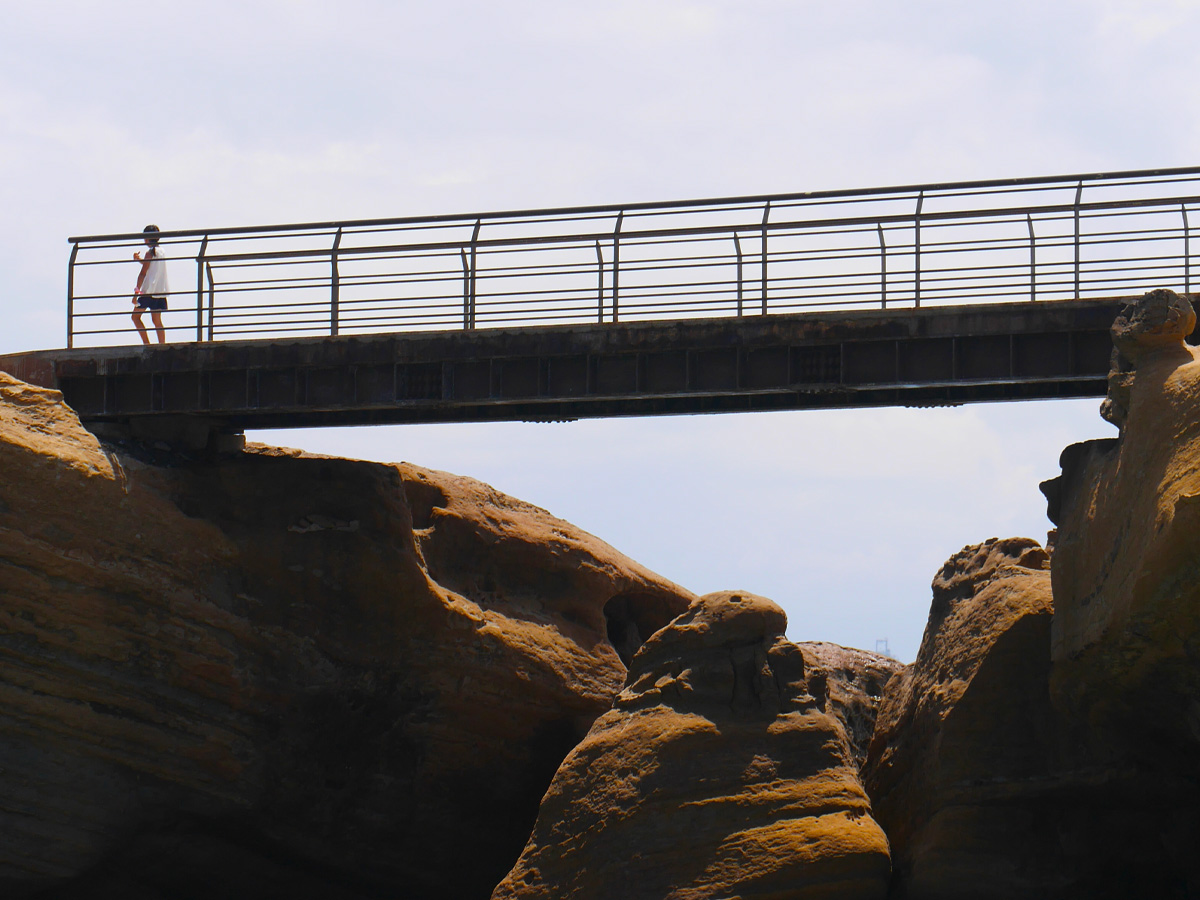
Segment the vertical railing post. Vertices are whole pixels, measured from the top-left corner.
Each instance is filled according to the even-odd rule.
[[[734,230],[733,234],[737,263],[737,317],[743,317],[743,256],[738,233]]]
[[[213,341],[215,333],[215,284],[210,263],[206,261],[205,267],[208,283],[208,341]]]
[[[887,297],[887,248],[882,223],[877,223],[877,232],[880,249],[880,260],[881,264],[880,275],[881,297],[881,309],[886,309]]]
[[[474,329],[476,322],[477,274],[477,262],[478,238],[481,227],[481,219],[477,219],[473,231],[470,244],[470,253],[469,300],[464,329]]]
[[[597,261],[598,287],[598,316],[597,321],[602,324],[604,320],[604,298],[603,285],[604,263],[600,241],[596,239],[595,246]]]
[[[1181,204],[1181,209],[1184,226],[1183,232],[1184,240],[1184,258],[1185,294],[1190,298],[1190,229],[1186,204]]]
[[[468,260],[467,253],[465,248],[460,247],[460,255],[463,273],[463,326],[465,330],[468,327],[470,302],[470,266]]]
[[[1027,225],[1030,243],[1030,302],[1036,301],[1036,239],[1034,227],[1031,215],[1027,213]]]
[[[69,257],[67,283],[67,326],[66,345],[68,349],[73,348],[74,284],[74,268],[79,249],[79,243],[74,243]]]
[[[207,233],[202,240],[197,257],[197,283],[196,294],[197,298],[196,341],[201,343],[204,339],[203,317],[204,309],[204,275],[205,255],[209,237]]]
[[[924,197],[924,192],[920,191],[918,195],[914,219],[914,307],[919,309],[921,297],[921,215]]]
[[[619,322],[619,270],[620,248],[620,233],[623,221],[624,211],[620,210],[617,216],[613,234],[612,292],[612,322]]]
[[[761,313],[766,316],[768,309],[768,222],[772,202],[768,200],[765,206],[761,226]]]
[[[1074,291],[1075,299],[1080,299],[1081,269],[1080,239],[1081,234],[1080,211],[1083,183],[1081,179],[1078,183],[1073,206],[1074,234]]]
[[[336,233],[331,250],[331,296],[330,319],[330,335],[336,337],[339,332],[340,278],[338,253],[343,233],[343,228],[339,227]]]

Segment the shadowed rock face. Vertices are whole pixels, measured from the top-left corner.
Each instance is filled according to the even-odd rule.
[[[804,657],[807,687],[819,706],[843,723],[853,764],[859,769],[864,765],[875,726],[879,705],[892,676],[904,669],[903,664],[890,657],[825,642],[803,642],[798,644]]]
[[[1121,428],[1121,438],[1074,445],[1062,453],[1062,476],[1044,484],[1050,518],[1058,525],[1050,574],[1041,570],[1042,552],[1028,540],[989,541],[953,557],[934,582],[934,603],[918,660],[888,685],[864,774],[876,815],[892,842],[896,898],[1187,898],[1200,895],[1200,557],[1200,369],[1200,359],[1182,340],[1196,322],[1188,303],[1169,291],[1154,291],[1127,309],[1112,327],[1116,352],[1103,414]]]
[[[261,448],[228,460],[200,464],[176,457],[150,466],[125,449],[100,446],[55,394],[0,376],[0,893],[51,898],[260,896],[484,898],[516,858],[533,824],[539,800],[557,765],[619,691],[626,671],[608,638],[611,618],[646,635],[686,608],[692,596],[564,522],[471,480],[406,465],[377,465]]]
[[[1181,342],[1195,318],[1171,292],[1153,292],[1119,318],[1106,414],[1122,437],[1067,447],[1061,477],[1043,486],[1058,529],[1051,572],[1046,552],[1030,539],[991,540],[956,553],[936,576],[927,633],[911,667],[829,644],[789,644],[782,611],[766,599],[732,591],[696,599],[564,522],[471,480],[409,466],[367,464],[266,448],[208,463],[96,443],[56,394],[0,376],[0,896],[70,900],[287,896],[339,900],[485,897],[520,854],[494,898],[881,898],[888,889],[890,837],[894,898],[1188,898],[1200,895],[1200,358]]]
[[[1183,339],[1196,323],[1188,302],[1170,292],[1156,291],[1143,298],[1114,324],[1114,340],[1127,362],[1115,404],[1126,409],[1119,440],[1080,444],[1063,453],[1063,475],[1046,487],[1062,496],[1056,512],[1058,536],[1052,573],[1056,608],[1051,635],[1050,695],[1060,721],[1062,758],[1076,768],[1105,773],[1112,799],[1104,813],[1073,824],[1071,834],[1078,843],[1094,842],[1097,849],[1096,880],[1136,872],[1162,896],[1194,896],[1200,893],[1200,749],[1200,357]],[[1134,838],[1123,845],[1109,836],[1117,824]]]
[[[883,898],[888,878],[887,840],[875,822],[857,776],[842,723],[811,695],[805,676],[805,652],[782,637],[787,619],[774,603],[747,593],[708,594],[645,643],[632,662],[625,690],[562,765],[544,799],[533,835],[516,866],[493,893],[496,900],[566,897],[699,900],[703,898]]]
[[[965,548],[947,562],[933,581],[933,606],[917,659],[890,682],[880,709],[864,775],[876,816],[891,841],[895,891],[900,897],[947,898],[963,896],[1004,898],[1037,897],[1059,877],[1053,839],[1048,842],[1043,820],[1052,740],[1052,718],[1047,692],[1049,633],[1052,608],[1047,554],[1032,540],[1014,537]]]

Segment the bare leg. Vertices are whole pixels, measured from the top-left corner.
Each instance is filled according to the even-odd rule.
[[[149,344],[149,340],[147,332],[142,322],[142,315],[141,311],[136,311],[132,313],[132,320],[138,332],[143,344]]]
[[[156,332],[158,343],[165,343],[165,332],[161,317],[161,313],[158,311],[152,311],[151,315],[153,324]]]

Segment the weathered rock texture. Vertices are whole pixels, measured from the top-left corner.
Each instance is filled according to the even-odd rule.
[[[1110,802],[1072,827],[1077,840],[1095,844],[1097,880],[1128,880],[1156,896],[1200,896],[1200,592],[1200,356],[1183,341],[1197,321],[1190,304],[1170,291],[1153,291],[1125,311],[1112,328],[1117,351],[1105,412],[1121,429],[1120,439],[1077,445],[1063,452],[1063,476],[1045,487],[1058,532],[1053,569],[1055,612],[1051,636],[1050,694],[1061,724],[1062,755],[1069,764],[1106,783]]]
[[[1164,360],[1176,359],[1176,364],[1183,362],[1183,354],[1191,352],[1184,340],[1195,328],[1196,314],[1190,300],[1166,289],[1150,291],[1137,301],[1125,307],[1110,329],[1114,346],[1108,378],[1107,395],[1101,406],[1101,416],[1119,428],[1123,428],[1129,411],[1134,374],[1144,359],[1151,368],[1162,366]]]
[[[915,898],[1187,898],[1200,896],[1200,504],[1200,361],[1183,339],[1196,322],[1189,304],[1169,291],[1154,291],[1127,309],[1114,325],[1115,358],[1102,414],[1121,428],[1121,438],[1074,445],[1062,453],[1063,476],[1043,485],[1057,530],[1050,575],[1040,569],[1044,554],[1028,540],[990,541],[952,558],[934,582],[934,603],[918,660],[886,689],[865,772],[876,815],[891,839],[895,877],[892,896]]]
[[[645,643],[632,662],[625,691],[562,765],[544,799],[533,835],[518,863],[492,895],[498,900],[545,898],[622,898],[628,900],[697,900],[704,898],[877,898],[885,895],[889,868],[886,838],[871,816],[841,721],[823,710],[827,697],[814,698],[805,677],[805,652],[782,637],[787,619],[774,603],[747,593],[708,594]]]
[[[809,691],[827,713],[839,719],[845,729],[852,760],[856,768],[861,769],[866,759],[870,742],[874,732],[879,705],[885,689],[893,675],[905,668],[894,658],[825,642],[803,642],[798,644],[805,660],[806,682]]]
[[[693,597],[568,524],[476,482],[407,465],[378,465],[264,449],[201,465],[173,456],[149,465],[131,450],[99,445],[55,394],[0,375],[0,895],[56,898],[369,897],[484,898],[516,858],[533,824],[539,800],[560,761],[619,691],[626,673],[608,635],[628,651],[686,607]]]
[[[1033,540],[1014,538],[967,547],[950,559],[934,579],[932,610],[916,661],[890,682],[881,706],[864,776],[876,817],[890,838],[896,894],[914,897],[1035,897],[1058,878],[1053,836],[1048,841],[1043,818],[1050,786],[1046,780],[1052,749],[1052,718],[1047,691],[1052,604],[1047,553]]]

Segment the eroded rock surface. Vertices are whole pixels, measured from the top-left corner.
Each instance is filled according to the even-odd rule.
[[[904,669],[903,664],[891,657],[825,642],[802,642],[797,644],[804,657],[808,690],[827,713],[839,719],[845,729],[852,760],[859,770],[864,765],[875,726],[879,705],[892,676]]]
[[[541,806],[536,827],[521,859],[493,894],[495,900],[546,898],[625,898],[629,900],[700,900],[704,898],[879,898],[885,895],[889,868],[886,838],[873,820],[841,722],[813,697],[806,679],[805,651],[783,638],[786,616],[772,601],[742,592],[708,594],[645,643],[632,662],[625,690],[561,766]]]
[[[1034,540],[1015,538],[966,547],[948,561],[933,580],[933,608],[916,660],[891,681],[881,706],[864,776],[876,816],[891,841],[896,894],[916,898],[987,897],[1004,898],[1037,897],[1059,879],[1053,834],[1048,841],[1043,818],[1053,740],[1047,682],[1052,604],[1047,554]]]
[[[406,465],[379,465],[261,448],[220,462],[147,464],[130,450],[100,445],[56,394],[0,375],[0,891],[5,897],[371,897],[484,898],[518,855],[555,768],[621,688],[626,672],[608,636],[619,635],[627,650],[687,607],[692,596],[560,519],[468,479]]]
[[[1149,361],[1152,367],[1161,367],[1165,360],[1174,359],[1178,365],[1184,362],[1184,354],[1191,353],[1184,340],[1195,328],[1196,314],[1189,299],[1167,289],[1159,289],[1150,292],[1124,308],[1110,329],[1114,346],[1109,374],[1107,395],[1101,406],[1101,416],[1119,428],[1123,428],[1128,414],[1135,371],[1143,360]]]
[[[1063,475],[1045,487],[1058,528],[1053,577],[1056,610],[1052,629],[1050,691],[1062,732],[1064,762],[1107,782],[1111,802],[1072,826],[1076,841],[1095,845],[1097,880],[1119,881],[1127,875],[1164,896],[1200,895],[1200,868],[1195,852],[1200,842],[1200,357],[1183,339],[1196,323],[1189,302],[1167,291],[1155,291],[1136,303],[1114,324],[1114,339],[1124,360],[1119,380],[1112,377],[1106,409],[1124,408],[1119,439],[1074,445],[1062,454]],[[1115,828],[1128,837],[1114,840]]]
[[[1116,351],[1103,415],[1121,428],[1120,438],[1073,445],[1062,452],[1062,476],[1044,484],[1050,518],[1057,524],[1051,572],[1042,571],[1044,555],[1030,540],[990,541],[957,554],[935,579],[933,609],[917,661],[887,688],[865,772],[876,815],[892,842],[896,898],[1188,898],[1200,895],[1200,533],[1200,361],[1183,339],[1196,322],[1189,303],[1168,291],[1153,291],[1127,309],[1112,327]]]

